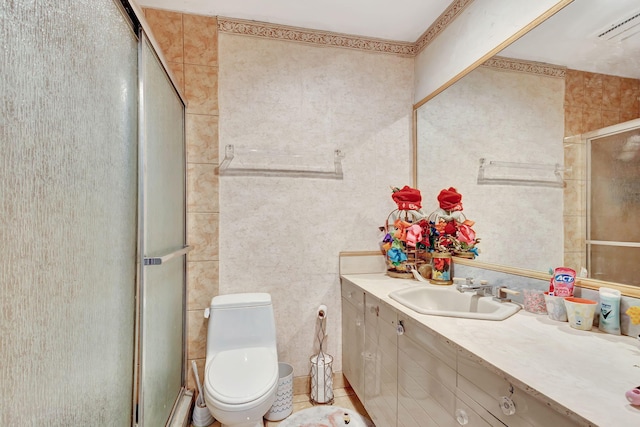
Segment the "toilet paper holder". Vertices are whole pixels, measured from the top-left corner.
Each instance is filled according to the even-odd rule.
[[[326,305],[322,305],[317,309],[316,336],[319,346],[319,352],[310,358],[311,367],[310,372],[311,384],[310,399],[313,404],[333,404],[334,400],[333,387],[333,374],[332,367],[333,357],[324,352],[324,343],[326,336],[326,321],[328,310]]]

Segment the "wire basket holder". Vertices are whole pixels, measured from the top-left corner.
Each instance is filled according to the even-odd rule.
[[[319,346],[319,352],[310,358],[311,366],[310,372],[311,384],[310,400],[314,404],[333,404],[334,400],[333,387],[333,374],[332,367],[333,357],[324,353],[324,341],[326,337],[326,311],[319,310],[316,331],[316,336]]]

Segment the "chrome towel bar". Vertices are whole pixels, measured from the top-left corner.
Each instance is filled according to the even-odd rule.
[[[184,247],[161,257],[144,257],[144,266],[151,265],[160,265],[180,256],[184,255],[191,251],[194,248],[190,246],[184,246]]]

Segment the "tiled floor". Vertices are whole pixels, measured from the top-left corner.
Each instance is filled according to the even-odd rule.
[[[350,387],[343,388],[334,390],[334,406],[337,406],[353,410],[365,416],[369,417],[361,402]],[[310,397],[309,394],[300,394],[298,395],[294,395],[293,402],[293,412],[295,412],[314,406],[310,401]],[[281,423],[279,422],[265,421],[265,427],[276,427]],[[210,427],[220,427],[220,423],[217,421]]]

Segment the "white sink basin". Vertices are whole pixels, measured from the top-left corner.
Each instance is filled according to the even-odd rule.
[[[388,296],[403,305],[421,314],[489,320],[504,320],[520,310],[520,306],[514,303],[496,301],[490,296],[479,296],[472,292],[461,293],[452,286],[443,287],[432,285],[419,285],[391,292]]]

